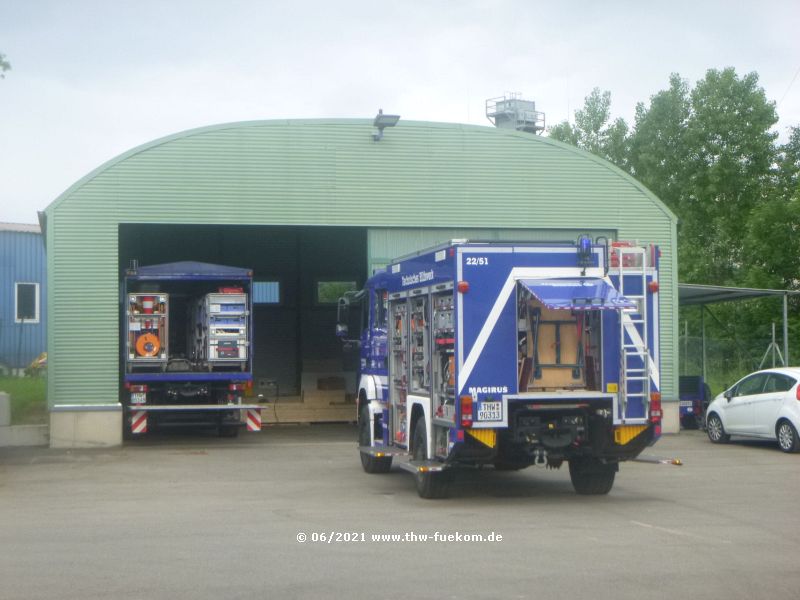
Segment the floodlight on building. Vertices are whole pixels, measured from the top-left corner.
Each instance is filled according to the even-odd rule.
[[[382,109],[379,110],[373,122],[374,130],[372,136],[374,141],[380,141],[383,137],[383,130],[388,127],[394,127],[400,119],[400,115],[392,115],[384,114]]]

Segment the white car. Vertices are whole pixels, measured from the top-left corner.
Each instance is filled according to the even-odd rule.
[[[798,433],[800,426],[800,368],[796,367],[767,369],[748,375],[713,400],[706,411],[707,431],[709,439],[714,443],[725,443],[734,435],[777,440],[781,449],[786,452],[800,452],[800,440]]]

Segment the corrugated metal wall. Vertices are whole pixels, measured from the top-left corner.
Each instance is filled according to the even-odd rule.
[[[371,120],[303,120],[239,123],[186,132],[137,148],[107,163],[69,189],[47,209],[51,321],[48,342],[50,351],[49,398],[51,403],[101,403],[116,400],[118,381],[118,278],[117,233],[119,223],[175,223],[277,225],[350,225],[384,229],[450,228],[461,231],[478,229],[555,230],[572,232],[584,229],[618,232],[620,238],[655,242],[662,247],[662,372],[665,400],[677,395],[677,295],[674,216],[643,187],[610,164],[571,147],[532,135],[476,126],[402,121],[378,143],[371,141]],[[381,247],[378,232],[371,234],[370,262],[382,262],[399,239]]]
[[[45,258],[42,234],[0,230],[0,364],[10,368],[23,368],[46,349],[46,325],[47,327]],[[39,283],[39,323],[15,323],[15,283]]]

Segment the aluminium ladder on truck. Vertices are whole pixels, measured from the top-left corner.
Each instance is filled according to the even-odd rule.
[[[622,423],[639,423],[647,419],[629,416],[629,401],[633,399],[641,399],[642,404],[646,406],[649,412],[652,370],[652,360],[649,353],[648,324],[647,271],[647,247],[620,246],[612,248],[618,255],[619,275],[618,290],[620,294],[636,303],[637,309],[621,312],[619,321],[620,329],[620,383],[618,413],[615,417]],[[626,291],[626,278],[629,291]]]

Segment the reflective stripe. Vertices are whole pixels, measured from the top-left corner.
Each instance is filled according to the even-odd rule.
[[[248,409],[246,413],[246,417],[247,427],[248,431],[260,431],[262,422],[260,409]]]
[[[132,414],[132,422],[131,429],[133,434],[142,434],[147,432],[147,411],[134,411]]]

